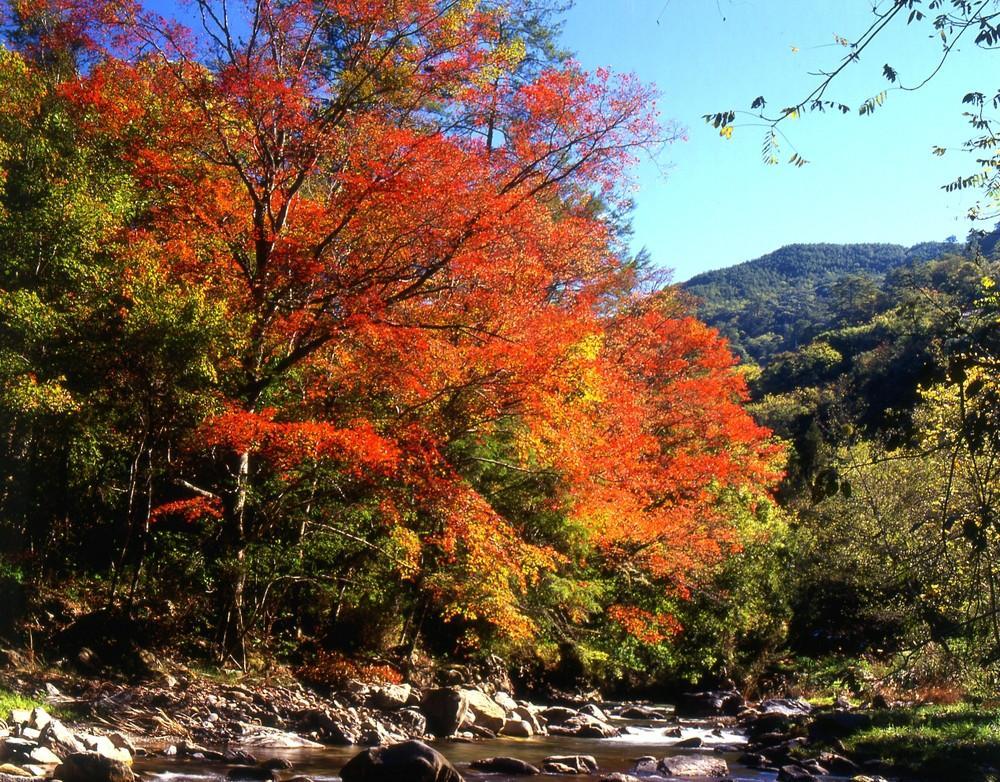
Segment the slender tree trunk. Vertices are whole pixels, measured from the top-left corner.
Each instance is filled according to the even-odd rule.
[[[232,553],[232,560],[227,563],[227,588],[223,591],[226,602],[219,653],[220,663],[233,658],[241,668],[246,668],[246,632],[244,616],[246,577],[246,559],[247,539],[245,525],[245,517],[249,486],[250,451],[245,451],[237,457],[236,483],[231,507],[227,515],[225,535],[225,554]]]

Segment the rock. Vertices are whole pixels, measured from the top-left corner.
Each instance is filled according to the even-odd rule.
[[[239,743],[245,746],[272,749],[322,748],[322,744],[305,738],[297,734],[257,725],[253,725],[245,723],[240,723],[244,732],[239,739]]]
[[[537,775],[541,773],[538,768],[520,759],[504,756],[497,756],[473,761],[469,767],[490,773],[499,773],[516,776]]]
[[[240,749],[227,749],[223,754],[222,761],[232,765],[239,765],[254,766],[258,764],[257,758],[252,754]]]
[[[838,754],[830,752],[821,752],[817,760],[825,767],[829,769],[832,773],[840,775],[848,775],[856,773],[859,769],[858,765],[848,758]]]
[[[530,723],[525,720],[514,719],[507,720],[501,729],[499,735],[510,737],[523,738],[529,738],[533,736],[534,732]]]
[[[410,737],[421,738],[427,733],[427,721],[423,714],[416,710],[411,708],[404,708],[395,714],[396,724]]]
[[[31,727],[37,730],[42,731],[53,719],[45,709],[41,707],[36,707],[30,712],[28,721]]]
[[[850,710],[853,708],[851,703],[847,697],[843,694],[839,694],[836,698],[834,704],[834,708],[841,710]]]
[[[683,693],[678,699],[675,709],[675,716],[682,717],[701,718],[717,716],[736,716],[745,706],[745,701],[739,692],[729,690],[688,693]]]
[[[116,746],[109,737],[103,736],[98,736],[82,734],[76,734],[76,738],[82,743],[87,751],[95,752],[107,758],[129,764],[132,762],[132,754],[127,750]]]
[[[543,761],[544,764],[560,764],[572,768],[575,773],[591,773],[599,770],[598,764],[594,756],[588,755],[557,755],[546,757]]]
[[[259,764],[261,768],[273,770],[289,770],[293,768],[293,763],[286,758],[274,757],[263,761]]]
[[[45,686],[46,693],[48,697],[60,697],[62,694],[58,688],[54,684],[47,682]]]
[[[541,771],[546,774],[555,774],[570,775],[579,773],[573,768],[562,763],[550,762],[542,762]]]
[[[663,735],[670,737],[677,738],[681,738],[683,735],[683,730],[678,726],[668,728],[663,729]]]
[[[519,704],[507,692],[499,691],[493,695],[493,700],[508,713],[512,712],[518,708]]]
[[[8,774],[0,772],[0,782],[49,782],[48,778],[41,775],[23,776]]]
[[[780,714],[786,716],[809,715],[812,711],[812,705],[803,699],[781,698],[783,699],[772,699],[761,702],[758,707],[759,711],[763,714]]]
[[[597,705],[592,703],[588,703],[580,708],[579,712],[585,714],[592,716],[602,721],[607,722],[609,721],[609,716]]]
[[[420,741],[412,740],[384,747],[374,747],[359,753],[341,769],[342,782],[464,782],[462,777],[442,754]]]
[[[25,709],[11,709],[8,715],[6,722],[10,725],[21,725],[30,724],[31,720],[32,711]]]
[[[427,729],[436,736],[446,736],[454,734],[465,720],[469,712],[469,705],[465,691],[454,688],[440,688],[430,690],[425,694],[419,709],[426,719]]]
[[[480,690],[470,689],[463,692],[468,705],[468,711],[474,718],[473,722],[476,726],[485,728],[493,733],[497,733],[502,729],[506,719],[506,711],[491,698]]]
[[[658,769],[669,776],[678,777],[725,777],[728,773],[728,766],[724,760],[710,755],[679,755],[662,758],[658,764]]]
[[[75,737],[73,733],[58,720],[52,719],[41,732],[40,741],[58,754],[64,755],[86,752],[83,744]]]
[[[136,777],[128,764],[106,757],[95,752],[78,752],[67,755],[59,766],[54,770],[54,778],[66,782],[135,782]]]
[[[648,707],[633,705],[623,710],[619,716],[626,719],[661,720],[667,719],[667,714],[659,710]]]
[[[704,746],[705,742],[701,737],[695,736],[676,742],[672,747],[679,748],[699,748]]]
[[[800,766],[794,765],[785,765],[780,768],[777,778],[778,782],[815,782],[816,778],[813,774]]]
[[[513,712],[514,719],[515,718],[529,723],[534,734],[539,735],[545,735],[547,732],[545,728],[545,719],[538,714],[533,709],[523,706],[518,706]]]
[[[633,775],[619,772],[615,772],[610,774],[600,777],[600,782],[643,782],[639,778]]]
[[[4,774],[23,777],[30,777],[34,775],[27,770],[16,765],[8,763],[0,764],[0,774]]]
[[[621,731],[617,728],[594,717],[584,714],[578,714],[569,720],[561,724],[549,726],[548,730],[551,735],[573,736],[580,738],[609,738],[621,735]]]
[[[375,689],[370,698],[370,702],[374,707],[388,711],[394,711],[403,708],[409,701],[411,693],[411,686],[408,684],[388,684]]]
[[[226,778],[235,782],[275,782],[277,775],[273,769],[264,768],[259,766],[237,766],[230,769],[226,774]]]
[[[43,746],[38,746],[33,749],[28,756],[30,761],[44,766],[53,765],[57,765],[62,762],[62,759],[48,748]]]
[[[580,713],[576,710],[565,707],[558,706],[554,706],[542,710],[541,715],[551,724],[562,724],[575,717]]]

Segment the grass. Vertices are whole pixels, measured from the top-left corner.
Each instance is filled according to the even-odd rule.
[[[1000,709],[959,704],[946,706],[925,706],[899,710],[887,710],[872,712],[872,725],[844,738],[844,744],[852,755],[885,760],[903,773],[926,779],[951,779],[972,782],[995,782],[1000,779]]]
[[[22,709],[29,710],[39,706],[46,706],[41,700],[34,699],[6,690],[0,689],[0,719],[5,719],[10,714],[11,710],[18,709]]]

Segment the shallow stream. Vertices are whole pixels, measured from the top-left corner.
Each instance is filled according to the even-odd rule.
[[[477,772],[468,766],[473,760],[494,756],[512,756],[540,766],[543,758],[553,755],[585,754],[595,757],[602,773],[631,770],[636,758],[649,754],[658,758],[670,755],[710,752],[725,759],[730,766],[730,778],[736,780],[775,780],[776,774],[748,768],[737,762],[743,750],[716,753],[713,748],[720,745],[743,746],[745,736],[727,729],[716,732],[710,724],[672,720],[629,720],[613,719],[614,724],[623,728],[623,736],[606,739],[588,739],[554,736],[543,736],[526,739],[501,738],[468,742],[446,740],[433,742],[433,746],[445,755],[468,780],[485,780],[505,782],[527,778]],[[270,750],[254,751],[259,758],[284,757],[294,764],[294,770],[281,772],[283,779],[304,774],[317,782],[332,782],[339,779],[339,769],[364,747],[330,747],[322,749]],[[137,761],[136,767],[149,782],[218,782],[225,779],[227,766],[196,761],[151,756]],[[675,743],[698,736],[705,744],[699,749],[674,748]],[[586,776],[545,775],[545,780],[585,780]],[[680,724],[681,736],[665,734]]]

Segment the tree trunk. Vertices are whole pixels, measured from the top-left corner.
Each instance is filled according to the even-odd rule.
[[[246,645],[246,630],[244,620],[245,588],[246,584],[246,556],[247,540],[245,526],[245,515],[249,484],[250,451],[244,451],[237,458],[237,479],[232,502],[226,520],[224,554],[232,554],[232,559],[227,564],[227,583],[222,595],[226,601],[219,652],[220,663],[232,659],[244,670],[247,664]]]

